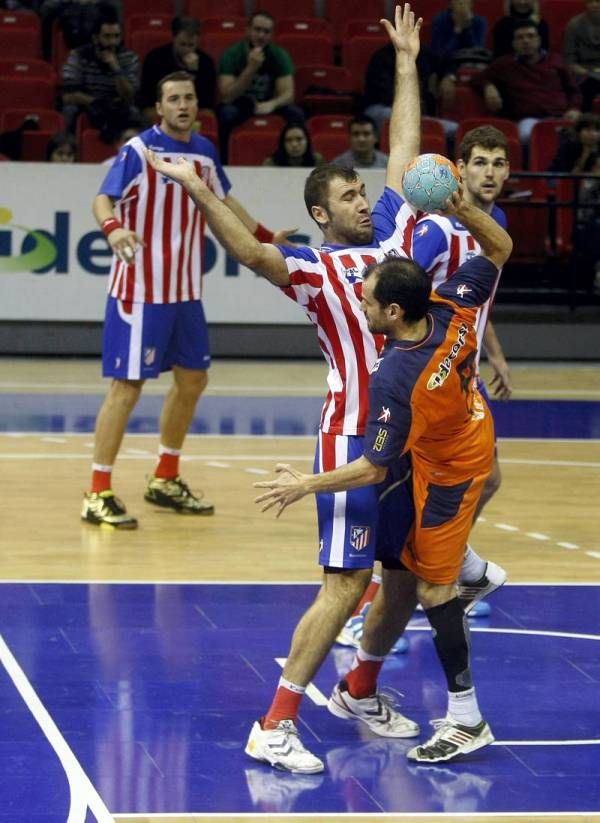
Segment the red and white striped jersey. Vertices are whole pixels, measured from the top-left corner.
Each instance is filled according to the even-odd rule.
[[[407,258],[411,241],[410,232],[415,219],[412,211],[394,191],[386,190],[376,207],[380,216],[385,212],[388,219],[375,222],[374,244],[360,248],[325,246],[321,248],[279,246],[288,268],[292,284],[283,291],[302,307],[310,321],[317,329],[318,341],[329,367],[327,381],[329,389],[321,415],[320,428],[326,434],[363,435],[368,415],[368,390],[369,376],[383,344],[383,336],[371,334],[360,306],[362,295],[362,273],[367,266],[379,261],[391,253]]]
[[[127,265],[114,254],[109,278],[108,291],[111,296],[125,301],[153,303],[175,303],[201,299],[201,276],[204,269],[204,218],[184,189],[177,183],[158,174],[148,165],[142,149],[149,147],[170,162],[182,155],[195,164],[198,173],[219,198],[223,198],[231,186],[220,164],[213,143],[195,133],[188,144],[168,137],[157,125],[130,140],[123,148],[102,184],[99,192],[117,200],[115,211],[122,224],[143,239],[146,245],[138,249],[133,262]]]
[[[412,257],[432,276],[432,287],[434,291],[442,284],[447,281],[462,264],[481,253],[481,248],[466,228],[454,217],[446,217],[439,215],[427,215],[418,220],[412,236]],[[475,326],[477,335],[478,350],[476,363],[478,368],[484,334],[501,274],[500,270],[491,292],[491,296],[479,309]],[[504,229],[507,225],[506,216],[500,208],[494,205],[491,215]]]

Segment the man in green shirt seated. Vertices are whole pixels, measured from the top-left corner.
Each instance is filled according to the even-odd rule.
[[[270,14],[258,11],[249,19],[246,39],[235,44],[223,52],[218,62],[218,89],[221,102],[218,111],[220,138],[221,162],[227,162],[227,143],[232,129],[254,115],[279,114],[288,121],[304,121],[303,110],[294,104],[294,65],[287,51],[271,42],[274,28],[274,21]]]

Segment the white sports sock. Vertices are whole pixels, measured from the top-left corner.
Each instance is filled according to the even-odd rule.
[[[475,688],[460,692],[448,692],[448,716],[455,721],[463,725],[471,727],[478,725],[482,719],[475,692]]]
[[[304,694],[307,687],[300,686],[293,683],[287,680],[282,676],[281,676],[278,683],[278,687],[282,687],[288,690],[297,694]]]
[[[166,454],[177,456],[181,455],[182,449],[175,449],[167,447],[159,443],[159,455]]]
[[[486,571],[487,562],[478,555],[474,550],[471,545],[467,543],[464,557],[461,569],[459,575],[459,582],[464,583],[473,583],[480,580]]]

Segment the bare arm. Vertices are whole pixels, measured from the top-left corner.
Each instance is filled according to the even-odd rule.
[[[454,214],[472,235],[481,247],[483,256],[487,257],[498,268],[502,267],[512,252],[512,240],[506,231],[491,217],[477,207],[469,204],[461,198],[462,194],[455,193],[443,213],[447,215]]]
[[[128,263],[132,262],[136,249],[140,246],[146,245],[142,239],[132,231],[123,227],[116,227],[107,236],[107,242],[112,250],[123,262]],[[115,219],[113,199],[104,194],[98,194],[94,200],[92,208],[94,216],[101,229],[105,220]]]
[[[501,345],[491,321],[488,321],[484,334],[483,341],[488,361],[494,372],[494,376],[490,382],[490,387],[493,387],[493,397],[503,400],[509,400],[512,394],[512,387],[509,367],[508,365]]]
[[[276,515],[278,518],[285,508],[310,493],[342,491],[378,483],[384,479],[387,473],[387,468],[372,464],[364,455],[356,460],[330,471],[318,474],[302,474],[286,464],[278,464],[276,470],[280,475],[273,480],[254,483],[254,487],[270,489],[256,498],[255,502],[264,504],[260,510],[265,511],[274,506],[278,506]]]
[[[418,154],[420,149],[420,93],[416,62],[420,47],[419,34],[422,23],[421,17],[415,23],[415,17],[409,4],[405,2],[403,11],[399,5],[395,9],[395,22],[394,26],[386,20],[381,20],[396,51],[395,78],[395,90],[390,122],[390,154],[387,168],[386,185],[400,192],[403,167]]]
[[[276,79],[275,84],[275,94],[272,99],[255,103],[255,113],[258,115],[266,115],[271,113],[280,107],[293,103],[295,94],[295,87],[293,75],[286,75]]]
[[[255,235],[259,224],[258,222],[233,195],[227,194],[223,201],[234,213],[241,221],[251,234]],[[298,231],[296,227],[292,229],[285,229],[279,230],[273,234],[273,242],[274,244],[283,243],[281,244],[290,243],[288,237]]]
[[[177,162],[167,162],[148,149],[144,152],[150,165],[159,173],[181,184],[204,215],[208,224],[219,243],[242,264],[260,273],[276,285],[284,287],[291,283],[285,260],[279,249],[270,244],[262,244],[252,235],[239,217],[222,201],[214,195],[197,175],[193,165],[183,157],[179,157]]]

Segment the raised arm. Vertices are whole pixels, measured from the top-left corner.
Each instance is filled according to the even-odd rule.
[[[380,21],[387,31],[396,53],[395,74],[395,90],[389,129],[390,151],[386,179],[386,185],[401,193],[401,180],[404,166],[420,152],[421,109],[420,104],[420,92],[416,61],[420,47],[419,33],[423,21],[420,17],[416,22],[409,3],[405,3],[403,9],[396,5],[394,26],[387,20]]]
[[[181,156],[176,163],[167,162],[150,150],[145,151],[148,163],[159,173],[181,184],[204,215],[207,222],[218,241],[225,249],[243,265],[263,275],[276,285],[284,287],[291,283],[284,257],[276,246],[261,243],[254,237],[235,213],[227,205],[214,195],[197,174],[193,165]]]
[[[498,268],[502,267],[512,252],[512,240],[506,231],[491,217],[478,207],[469,204],[456,193],[443,213],[447,215],[453,214],[464,225],[481,247],[482,255],[490,260]]]

